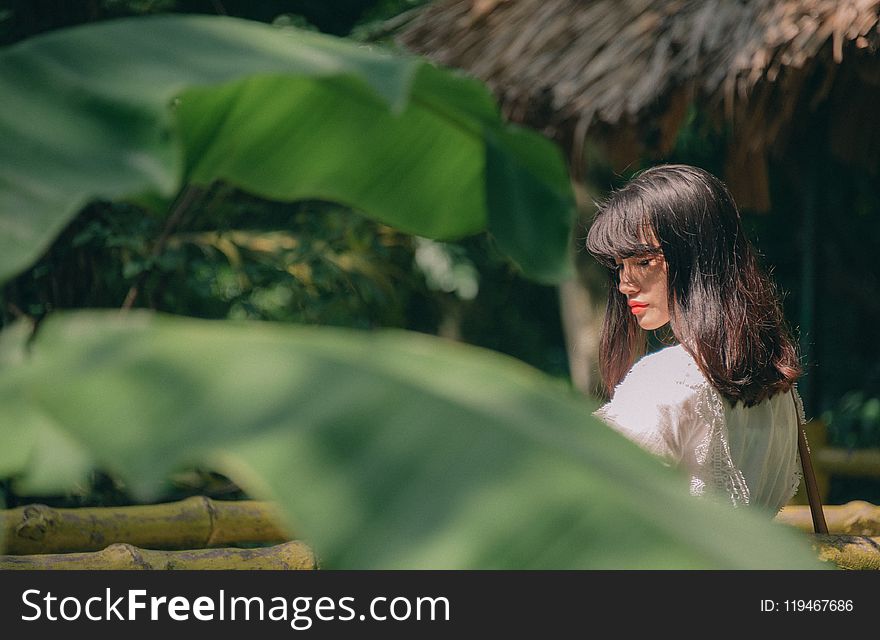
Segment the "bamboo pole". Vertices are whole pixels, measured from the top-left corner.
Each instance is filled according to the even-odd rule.
[[[828,530],[823,507],[821,496],[820,496],[812,461],[802,425],[798,430],[798,450],[802,465],[803,471],[803,483],[806,490],[811,511],[814,531],[823,534],[829,534]],[[794,403],[795,396],[791,395]]]
[[[251,549],[236,549],[232,548],[179,551],[163,551],[142,549],[128,544],[113,544],[100,551],[91,553],[47,554],[42,555],[0,556],[0,570],[315,570],[318,564],[311,549],[302,542],[293,541],[270,547]]]
[[[175,503],[141,506],[59,509],[36,504],[0,512],[0,526],[4,528],[5,553],[14,555],[44,553],[59,553],[101,550],[114,543],[124,543],[151,549],[187,549],[228,546],[242,542],[272,544],[289,540],[293,537],[284,531],[276,512],[270,503],[254,501],[215,501],[203,496],[195,496]]]
[[[843,505],[824,505],[823,509],[830,534],[844,534],[862,536],[880,536],[880,507],[864,501],[852,501]],[[808,532],[813,532],[813,525],[809,507],[802,505],[786,505],[776,517],[777,521]]]
[[[827,427],[822,420],[814,418],[803,425],[803,431],[806,437],[813,464],[816,482],[823,502],[827,500],[830,484],[830,474],[821,461],[821,453],[827,446]],[[797,492],[789,504],[809,504],[805,484],[802,479]]]
[[[841,569],[860,570],[880,570],[880,537],[836,535],[829,535],[815,534],[813,547],[817,552],[820,560],[831,562]]]
[[[837,448],[823,448],[815,453],[816,464],[822,467],[826,473],[853,476],[880,477],[880,449],[875,448],[871,449],[850,450]]]

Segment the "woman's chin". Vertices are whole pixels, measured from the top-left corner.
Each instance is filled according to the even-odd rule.
[[[665,325],[670,321],[666,320],[661,320],[646,318],[638,320],[639,325],[642,329],[646,331],[650,331],[658,329]]]

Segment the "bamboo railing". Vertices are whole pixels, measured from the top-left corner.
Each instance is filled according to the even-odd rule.
[[[6,555],[0,556],[0,570],[19,569],[316,569],[317,565],[313,551],[300,541],[291,541],[272,504],[255,501],[217,501],[204,497],[192,497],[179,502],[145,506],[57,509],[35,504],[0,512],[0,525],[4,533]],[[845,504],[824,506],[830,535],[813,535],[813,546],[819,558],[846,569],[880,569],[880,507],[860,500]],[[812,522],[808,505],[788,505],[781,510],[776,519],[779,523],[812,533]],[[272,544],[251,549],[221,548],[238,544]]]
[[[216,501],[201,495],[172,503],[141,506],[58,509],[38,504],[0,511],[0,519],[6,555],[0,555],[0,570],[29,569],[281,569],[317,569],[317,563],[312,550],[302,542],[291,540],[271,504],[257,501]],[[245,549],[227,547],[237,544],[273,545]]]
[[[830,534],[858,536],[880,536],[880,507],[864,501],[854,501],[841,505],[824,505],[823,509]],[[775,520],[808,532],[813,532],[813,524],[809,506],[801,505],[786,505],[777,516]]]
[[[88,553],[40,554],[30,555],[10,555],[0,556],[0,570],[205,570],[313,570],[317,568],[315,557],[310,548],[301,542],[292,541],[274,546],[251,549],[238,549],[234,548],[167,551],[141,549],[129,544],[113,544],[100,551]]]
[[[220,547],[243,543],[273,544],[290,540],[292,536],[285,531],[275,510],[269,503],[253,501],[216,501],[200,495],[172,503],[140,506],[57,509],[35,504],[1,512],[7,555],[61,553],[79,551],[98,551],[114,543],[125,543],[149,549],[198,549]]]

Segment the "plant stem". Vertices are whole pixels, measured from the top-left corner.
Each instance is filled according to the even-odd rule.
[[[180,222],[183,216],[193,203],[201,194],[202,190],[191,185],[187,185],[177,200],[161,234],[155,243],[150,254],[151,260],[155,260],[163,251],[172,232]],[[121,307],[121,311],[127,311],[132,308],[138,296],[148,272],[144,270],[138,277],[136,281],[129,290]]]

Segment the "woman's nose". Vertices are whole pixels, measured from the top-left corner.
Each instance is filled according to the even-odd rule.
[[[631,295],[638,292],[639,288],[635,281],[631,277],[623,267],[618,272],[619,283],[618,284],[618,288],[621,293],[625,295]]]

